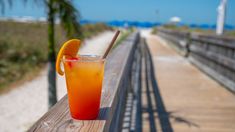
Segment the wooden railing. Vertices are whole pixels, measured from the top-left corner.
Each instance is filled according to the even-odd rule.
[[[180,32],[176,31],[167,29],[159,28],[158,30],[158,34],[163,37],[175,44],[176,48],[177,51],[178,49],[178,52],[184,56],[187,56],[188,50],[188,46],[187,48],[189,41],[189,36],[190,36],[189,32],[182,32],[184,31]]]
[[[184,56],[189,58],[189,60],[203,71],[231,90],[231,91],[235,92],[235,39],[231,38],[227,38],[213,35],[207,35],[195,33],[183,32],[179,31],[175,31],[167,29],[160,28],[158,31],[159,31],[159,35],[161,36],[170,42],[181,54],[182,52]],[[182,44],[179,44],[184,42],[185,46],[179,46]],[[183,35],[180,34],[185,34]]]
[[[98,118],[95,120],[75,120],[71,118],[69,111],[67,95],[64,97],[56,104],[40,119],[28,130],[31,131],[75,131],[120,131],[123,117],[124,113],[125,101],[127,95],[127,91],[130,86],[131,65],[133,64],[134,51],[140,38],[139,33],[133,33],[117,47],[113,50],[106,60],[105,75],[103,83],[103,87],[101,101],[101,106]]]

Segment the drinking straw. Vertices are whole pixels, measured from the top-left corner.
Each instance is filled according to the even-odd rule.
[[[120,32],[121,31],[117,30],[112,40],[109,45],[109,46],[106,51],[102,58],[103,59],[105,59],[113,46]]]

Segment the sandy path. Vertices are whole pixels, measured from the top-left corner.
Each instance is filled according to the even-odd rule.
[[[27,82],[15,89],[6,94],[0,96],[0,132],[20,132],[25,131],[38,119],[47,111],[47,107],[48,103],[47,99],[48,95],[47,88],[48,87],[47,82],[47,68],[40,73],[40,75],[33,80],[29,82]],[[85,40],[85,45],[81,48],[81,53],[86,54],[91,54],[101,55],[114,34],[114,32],[108,31],[86,41]],[[63,77],[57,76],[57,91],[58,99],[62,98],[66,93],[66,88],[65,81]]]

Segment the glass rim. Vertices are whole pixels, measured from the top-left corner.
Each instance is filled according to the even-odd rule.
[[[80,56],[75,56],[77,57],[81,56],[82,57],[87,57],[94,58],[98,58],[93,60],[91,59],[92,60],[88,59],[77,59],[79,60],[66,59],[65,57],[61,60],[64,62],[99,62],[107,60],[100,57],[102,56],[96,55],[78,55]]]

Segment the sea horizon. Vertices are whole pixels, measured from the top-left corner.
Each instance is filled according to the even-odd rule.
[[[157,26],[165,25],[166,24],[170,24],[166,22],[165,23],[148,21],[127,20],[112,20],[108,21],[96,20],[80,19],[80,24],[89,24],[100,23],[104,23],[110,26],[123,27],[136,27],[151,28]],[[8,21],[23,22],[27,23],[28,22],[45,22],[47,21],[46,17],[38,17],[38,18],[30,16],[13,16],[11,17],[0,17],[0,21]],[[211,29],[214,30],[216,29],[216,23],[212,24],[203,23],[199,24],[191,23],[183,23],[181,22],[176,24],[178,26],[187,26],[191,28]],[[233,30],[235,29],[235,25],[229,24],[225,24],[224,26],[225,30]],[[59,23],[58,19],[57,21],[56,19],[56,23]]]

